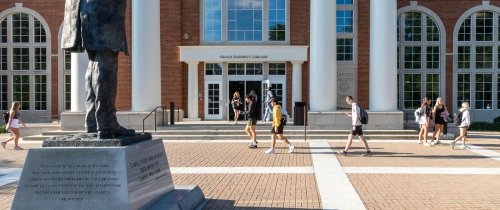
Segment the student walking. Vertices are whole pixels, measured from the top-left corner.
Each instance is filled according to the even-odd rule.
[[[264,105],[265,107],[265,113],[262,120],[264,122],[269,121],[268,117],[272,116],[273,115],[272,113],[273,107],[271,103],[271,101],[273,98],[276,99],[276,95],[275,94],[272,90],[271,87],[268,87],[266,97],[266,101]]]
[[[239,118],[241,111],[241,107],[242,103],[240,97],[240,93],[237,91],[235,91],[232,98],[231,103],[233,109],[234,115],[234,124],[237,124],[237,122]]]
[[[419,142],[419,144],[422,144],[426,146],[433,146],[427,142],[428,134],[428,130],[430,122],[431,113],[432,113],[430,106],[430,98],[426,96],[422,101],[421,107],[420,108],[422,113],[422,117],[420,117],[420,121],[419,122],[420,126],[420,130],[418,138]],[[425,143],[421,140],[424,139]]]
[[[449,115],[448,111],[446,107],[443,103],[441,98],[439,96],[436,100],[436,103],[433,109],[432,114],[435,124],[434,131],[431,140],[431,145],[440,144],[439,138],[440,136],[444,126],[447,122],[448,117]],[[435,143],[434,139],[436,139]]]
[[[348,137],[348,140],[344,150],[338,150],[337,152],[338,154],[346,156],[352,144],[352,142],[353,136],[358,135],[359,138],[367,151],[361,156],[367,156],[371,155],[371,152],[365,137],[364,137],[362,129],[362,125],[360,121],[360,107],[353,100],[352,96],[347,96],[346,98],[346,102],[350,105],[352,106],[352,110],[351,113],[345,113],[345,115],[351,117],[352,121],[352,125],[353,125],[350,133]]]
[[[272,138],[272,143],[271,148],[264,152],[268,154],[273,154],[275,153],[275,149],[276,137],[281,140],[285,142],[288,146],[288,149],[289,147],[288,153],[292,153],[294,150],[295,146],[291,144],[287,138],[283,136],[284,124],[284,120],[282,120],[283,116],[282,113],[282,109],[280,105],[278,103],[276,98],[272,98],[270,101],[273,108],[272,112],[273,114],[273,120],[271,132],[272,133],[271,140]]]
[[[18,143],[20,136],[20,128],[19,124],[21,124],[25,127],[25,123],[21,121],[20,115],[20,109],[21,105],[20,102],[17,101],[13,102],[11,108],[9,112],[9,120],[6,126],[6,130],[9,130],[12,134],[12,136],[6,140],[0,143],[5,150],[8,142],[14,140],[14,149],[17,150],[23,150],[23,148],[18,145]]]
[[[470,126],[471,120],[470,121],[469,103],[467,102],[463,102],[459,111],[462,113],[461,121],[459,125],[460,134],[456,139],[451,142],[450,143],[451,148],[454,149],[455,147],[455,143],[461,139],[462,141],[462,145],[460,149],[466,149],[465,143],[467,134],[468,127]]]
[[[245,99],[247,103],[247,110],[243,113],[241,114],[248,115],[248,121],[246,127],[246,132],[249,136],[252,141],[252,144],[248,146],[250,147],[248,148],[257,148],[256,134],[255,129],[257,124],[257,120],[258,116],[257,115],[257,111],[255,102],[253,102],[253,98],[252,95],[247,95]]]

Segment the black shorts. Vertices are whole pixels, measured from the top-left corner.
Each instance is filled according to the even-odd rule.
[[[281,125],[277,127],[279,128],[275,129],[274,125],[272,128],[271,131],[272,134],[283,134],[284,127],[285,126]]]
[[[360,124],[359,126],[355,126],[351,132],[352,135],[357,135],[362,136],[363,134],[362,127]]]

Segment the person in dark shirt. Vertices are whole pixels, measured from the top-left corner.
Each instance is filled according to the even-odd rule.
[[[256,104],[253,101],[253,96],[251,95],[247,95],[245,99],[247,103],[247,110],[242,114],[247,115],[248,115],[248,121],[246,127],[246,132],[249,136],[252,141],[252,144],[248,146],[251,148],[257,148],[256,134],[255,129],[256,128],[258,115],[257,114]]]

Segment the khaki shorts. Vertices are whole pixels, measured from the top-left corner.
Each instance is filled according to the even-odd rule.
[[[257,125],[257,120],[255,119],[249,118],[247,124],[249,126]]]

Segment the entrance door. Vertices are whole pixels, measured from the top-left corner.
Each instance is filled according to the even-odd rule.
[[[205,118],[208,119],[222,119],[221,106],[221,89],[222,85],[223,84],[219,83],[208,82],[206,85],[205,89],[206,91],[205,95],[207,95],[207,99],[205,103],[206,111]]]
[[[229,81],[229,89],[228,87],[229,92],[228,95],[229,97],[228,101],[231,101],[233,95],[235,91],[238,91],[240,94],[242,102],[244,102],[245,97],[253,90],[257,96],[257,99],[256,106],[259,118],[258,120],[260,120],[261,112],[261,103],[262,105],[261,96],[261,86],[262,82],[260,81]],[[228,120],[234,120],[234,113],[233,109],[231,105],[229,105],[229,111],[228,109],[229,116]],[[247,119],[245,118],[247,117],[241,115],[240,114],[239,120]],[[246,110],[246,108],[247,104],[245,102],[243,107],[244,107],[242,111]]]

